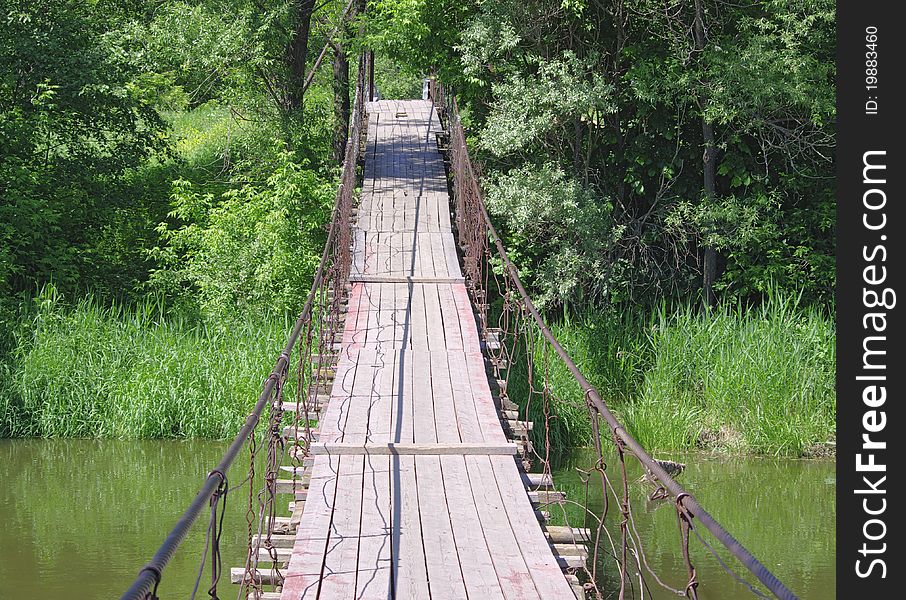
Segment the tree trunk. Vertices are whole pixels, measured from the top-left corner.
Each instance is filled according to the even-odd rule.
[[[295,25],[292,37],[286,47],[286,60],[288,71],[287,85],[285,92],[286,104],[285,108],[287,112],[301,115],[304,100],[303,95],[305,79],[309,37],[311,26],[311,20],[316,0],[295,0],[296,10]]]
[[[334,129],[332,148],[332,156],[335,163],[341,164],[344,160],[348,135],[350,117],[349,76],[349,65],[346,53],[341,43],[332,45],[334,54],[333,63]]]
[[[712,123],[707,120],[704,114],[707,98],[707,81],[702,81],[703,89],[699,96],[699,104],[702,111],[703,155],[703,182],[706,202],[712,203],[716,195],[716,152],[714,128]],[[715,249],[706,245],[703,249],[703,298],[706,306],[711,306],[714,302],[713,284],[716,278],[716,261],[717,257]],[[695,0],[695,17],[693,31],[695,51],[700,54],[704,50],[706,43],[706,38],[702,0]]]

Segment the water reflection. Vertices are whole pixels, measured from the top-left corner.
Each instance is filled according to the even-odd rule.
[[[224,442],[49,440],[0,440],[0,598],[22,600],[68,597],[90,600],[119,596],[165,536],[227,446]],[[834,561],[834,464],[823,462],[680,455],[667,457],[689,464],[679,479],[707,509],[804,600],[832,598],[835,584]],[[682,589],[687,578],[681,557],[675,513],[670,502],[646,503],[649,486],[635,482],[642,470],[630,460],[629,465],[636,530],[644,541],[648,563],[667,582]],[[169,567],[160,589],[162,597],[189,597],[204,542],[204,523],[198,523]],[[753,597],[733,581],[697,541],[692,540],[692,558],[698,570],[701,600]],[[222,547],[225,568],[244,563],[247,530],[244,511],[246,489],[229,498]],[[575,501],[586,497],[577,467],[587,469],[594,461],[588,451],[578,451],[555,464],[555,481]],[[615,591],[614,564],[603,556],[598,560],[604,585],[611,593]],[[599,514],[603,507],[600,486],[588,487],[589,506]],[[243,480],[247,464],[245,457],[229,475],[233,485]],[[618,541],[618,510],[612,502],[609,526]],[[571,524],[582,524],[582,510],[567,506]],[[676,598],[658,587],[649,577],[654,598]],[[235,593],[224,580],[225,598]],[[611,459],[610,473],[617,472]],[[563,519],[552,509],[555,520]]]
[[[665,457],[688,464],[678,479],[708,511],[803,600],[833,598],[835,593],[835,468],[833,461],[780,460],[746,457],[721,457],[703,454],[677,454]],[[647,501],[653,486],[638,480],[643,471],[635,459],[627,459],[635,527],[642,541],[647,562],[663,581],[675,588],[683,589],[688,579],[682,556],[675,509],[670,501]],[[689,544],[699,583],[699,597],[703,600],[756,597],[722,569],[719,563],[695,537]],[[553,461],[555,484],[568,491],[568,497],[582,501],[587,492],[590,510],[599,516],[604,507],[600,483],[584,486],[578,469],[589,469],[594,463],[593,453],[581,449],[565,459]],[[599,580],[608,594],[618,590],[618,575],[612,558],[603,554],[598,560]],[[699,534],[716,549],[723,560],[751,581],[757,583],[702,527]],[[611,494],[608,528],[619,549],[619,507]],[[674,594],[661,588],[651,576],[645,576],[651,591],[645,598],[676,598]],[[614,482],[619,482],[619,469],[615,457],[608,457],[608,473]],[[582,511],[576,507],[566,507],[570,523],[582,522]],[[553,510],[552,515],[560,521],[564,517]],[[594,521],[586,518],[586,526],[594,527]],[[606,539],[601,550],[611,550]]]

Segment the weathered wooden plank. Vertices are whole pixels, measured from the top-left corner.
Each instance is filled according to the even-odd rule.
[[[415,463],[418,491],[419,507],[425,554],[425,560],[431,597],[449,600],[465,600],[467,596],[459,555],[453,534],[448,503],[446,496],[439,456],[427,456],[421,455],[415,457]]]
[[[446,352],[433,352],[428,354],[430,361],[430,396],[432,401],[436,435],[437,442],[450,444],[463,442],[460,432],[461,426],[459,416],[456,409],[451,380],[451,375]]]
[[[395,559],[391,566],[393,580],[396,585],[396,600],[423,600],[430,597],[425,562],[425,551],[422,539],[414,456],[393,456],[391,460],[392,481],[391,488],[393,519],[391,532],[392,554]]]
[[[451,351],[446,354],[454,407],[461,440],[467,443],[476,443],[486,441],[482,430],[471,387],[470,377],[466,363],[466,356],[460,351]]]
[[[518,444],[512,443],[455,443],[451,444],[429,443],[345,443],[339,442],[329,443],[313,442],[309,451],[312,456],[332,455],[336,456],[351,455],[395,455],[399,456],[416,455],[510,456],[518,453]]]
[[[472,489],[479,515],[479,523],[484,533],[498,580],[506,583],[502,591],[507,599],[540,599],[541,597],[536,589],[530,570],[526,564],[506,512],[505,503],[498,490],[489,456],[467,456],[465,459]],[[532,525],[537,529],[537,521]]]
[[[343,457],[340,463],[336,492],[334,513],[330,528],[330,534],[325,555],[318,600],[343,600],[355,597],[362,501],[362,492],[364,457],[360,456]]]
[[[284,583],[281,600],[315,599],[317,595],[322,573],[322,569],[329,539],[329,531],[334,508],[337,485],[337,473],[342,460],[350,460],[340,457],[319,457],[314,463],[305,515],[297,527],[296,537],[287,570],[292,575]]]
[[[453,507],[449,512],[453,536],[458,552],[463,579],[469,597],[484,600],[500,600],[504,598],[501,583],[497,577],[480,522],[468,475],[464,456],[443,456],[439,458],[443,475],[443,480],[448,506]]]
[[[391,584],[391,549],[392,509],[390,484],[391,480],[390,466],[391,456],[365,456],[364,462],[360,540],[356,567],[357,575],[355,598],[362,599],[387,600],[392,597]],[[389,426],[389,413],[386,419]]]
[[[505,509],[526,565],[530,572],[536,588],[543,598],[569,597],[572,592],[568,583],[562,575],[558,564],[538,524],[531,506],[524,496],[525,490],[515,464],[512,460],[501,460],[496,457],[489,457],[495,481],[502,497],[506,498]]]

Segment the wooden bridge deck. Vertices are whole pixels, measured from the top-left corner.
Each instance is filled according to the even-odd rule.
[[[429,101],[382,101],[370,103],[365,176],[357,222],[348,312],[330,400],[321,418],[306,500],[285,574],[281,599],[481,599],[575,598],[535,514],[514,457],[515,446],[507,441],[489,386],[477,328],[458,262],[442,161],[433,136],[440,125]]]

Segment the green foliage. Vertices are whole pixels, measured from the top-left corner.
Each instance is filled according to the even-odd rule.
[[[393,62],[412,75],[421,77],[435,72],[445,81],[459,80],[460,70],[456,64],[454,48],[459,31],[473,7],[469,3],[451,0],[381,0],[370,3],[363,21],[366,28],[365,44],[390,58]]]
[[[613,108],[609,98],[612,87],[599,75],[593,73],[594,61],[582,62],[569,50],[556,60],[535,58],[538,63],[537,70],[511,75],[503,82],[494,84],[495,103],[488,116],[480,140],[480,147],[499,157],[514,153],[529,155],[557,134],[565,138],[574,128],[577,120],[590,120],[601,114],[612,112]]]
[[[456,36],[455,53],[441,71],[462,70],[462,76],[453,79],[462,105],[469,108],[471,130],[488,182],[518,166],[552,164],[614,207],[601,235],[607,240],[615,227],[622,231],[602,253],[589,246],[580,262],[595,263],[608,281],[592,290],[576,286],[565,302],[593,304],[627,298],[655,305],[660,298],[685,301],[699,296],[703,247],[719,248],[717,290],[725,300],[763,298],[770,284],[803,296],[806,303],[822,304],[831,301],[834,283],[833,175],[834,135],[834,4],[828,0],[766,1],[740,5],[701,0],[705,36],[701,50],[694,39],[695,3],[670,3],[642,0],[611,6],[604,3],[495,0],[471,4],[461,30],[419,34],[420,41]],[[547,280],[534,280],[530,274],[560,268],[559,245],[548,245],[544,251],[521,251],[531,287],[539,296],[548,297]],[[714,196],[703,194],[703,122],[714,128],[718,171]],[[419,30],[445,25],[415,16]],[[508,246],[524,243],[514,228]]]
[[[627,429],[648,450],[676,451],[698,448],[734,453],[761,453],[796,457],[809,454],[835,436],[835,329],[832,317],[821,310],[802,308],[798,298],[774,290],[768,291],[768,300],[757,308],[726,304],[704,313],[688,306],[669,311],[664,305],[650,317],[631,310],[592,312],[579,321],[567,320],[551,329]],[[553,427],[560,447],[587,443],[590,433],[582,392],[563,365],[553,360],[548,376],[553,389]],[[531,416],[537,424],[545,421],[538,406]],[[542,350],[537,350],[535,363],[541,366]],[[510,395],[522,404],[524,396]],[[543,447],[543,438],[534,440]]]
[[[599,297],[610,292],[604,288],[609,284],[607,257],[608,251],[620,233],[611,220],[612,206],[606,200],[594,197],[593,193],[569,177],[558,167],[549,164],[539,167],[521,167],[497,176],[487,187],[486,194],[489,211],[506,222],[509,250],[521,266],[521,273],[531,279],[539,291],[537,299],[540,305],[561,305],[568,301],[582,300],[583,295]]]
[[[213,194],[197,192],[189,181],[181,180],[174,183],[171,218],[182,224],[176,228],[162,222],[158,230],[166,245],[154,249],[155,258],[163,266],[152,274],[152,285],[169,295],[177,295],[185,288],[196,298],[205,313],[218,315],[247,314],[254,311],[281,314],[298,311],[306,294],[319,260],[324,240],[323,232],[333,196],[331,183],[321,181],[302,164],[294,162],[292,153],[284,151],[279,154],[276,169],[263,185],[248,184],[229,190],[216,200]]]
[[[149,300],[131,309],[120,307],[106,308],[88,297],[69,309],[50,285],[36,299],[27,337],[19,340],[10,371],[9,388],[0,397],[0,437],[127,437],[131,438],[198,437],[226,438],[233,436],[257,398],[262,381],[272,365],[274,346],[280,344],[290,324],[285,318],[235,318],[207,323],[165,312],[162,304]]]
[[[423,85],[423,79],[420,74],[410,72],[391,60],[384,54],[375,54],[375,86],[383,99],[416,99],[422,97]]]
[[[127,235],[130,220],[141,214],[143,209],[132,203],[125,181],[131,171],[164,150],[161,119],[131,83],[136,73],[118,50],[108,29],[113,23],[103,5],[72,0],[49,0],[38,3],[3,2],[0,8],[4,31],[0,38],[0,210],[0,264],[5,288],[18,293],[51,278],[68,290],[78,285],[100,285],[123,276],[121,238]]]

